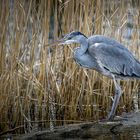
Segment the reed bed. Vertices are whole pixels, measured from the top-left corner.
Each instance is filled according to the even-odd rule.
[[[55,126],[71,123],[78,123],[86,121],[93,121],[105,118],[110,110],[114,91],[113,81],[94,71],[81,68],[73,61],[72,54],[72,49],[76,46],[71,44],[71,47],[54,45],[53,47],[46,45],[60,38],[65,34],[74,30],[78,30],[89,36],[93,34],[103,34],[112,37],[126,45],[135,55],[140,61],[140,51],[139,47],[140,39],[140,5],[139,1],[126,0],[122,1],[108,0],[110,1],[98,0],[38,0],[34,1],[16,0],[12,0],[6,1],[2,0],[0,4],[0,115],[0,134],[8,133],[26,133],[39,130],[46,128],[50,128],[52,131]],[[117,112],[119,114],[130,111],[134,109],[133,101],[133,97],[137,97],[139,90],[139,80],[129,81],[120,81],[123,93]]]

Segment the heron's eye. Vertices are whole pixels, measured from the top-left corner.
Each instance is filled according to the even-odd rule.
[[[71,40],[72,38],[73,37],[68,37],[68,40]]]

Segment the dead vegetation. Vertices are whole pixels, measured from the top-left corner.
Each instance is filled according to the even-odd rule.
[[[70,123],[75,123],[98,120],[106,117],[111,107],[114,88],[111,80],[101,75],[94,71],[83,69],[76,65],[72,58],[72,48],[76,46],[69,47],[57,46],[51,47],[46,45],[62,37],[62,35],[74,30],[78,30],[89,36],[93,34],[103,34],[112,37],[126,45],[135,55],[136,57],[140,59],[139,40],[140,42],[140,5],[139,1],[135,1],[130,0],[126,1],[118,1],[112,0],[108,1],[98,0],[36,0],[26,1],[12,0],[6,1],[2,0],[0,4],[0,115],[0,132],[11,130],[15,133],[25,133],[46,128],[53,129],[54,126],[62,125]],[[121,99],[118,109],[118,114],[129,111],[133,109],[132,100],[133,102],[133,96],[138,93],[139,87],[139,81],[121,81],[121,85],[124,93]]]

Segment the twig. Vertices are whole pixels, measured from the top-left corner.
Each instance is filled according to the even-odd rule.
[[[0,133],[0,137],[1,136],[8,133],[12,132],[20,128],[23,128],[25,126],[23,125],[16,127],[12,129],[8,130],[5,131]]]

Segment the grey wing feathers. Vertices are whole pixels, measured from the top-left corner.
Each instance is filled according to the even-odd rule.
[[[98,62],[99,66],[113,74],[120,76],[129,77],[140,77],[140,63],[135,59],[131,53],[132,52],[129,52],[127,48],[122,47],[118,46],[114,44],[114,46],[110,44],[102,43],[96,43],[92,45],[91,44],[88,50],[91,56],[96,58],[97,62]]]
[[[94,35],[88,38],[89,47],[90,46],[96,43],[103,43],[117,47],[121,49],[126,50],[128,51],[129,50],[122,45],[122,44],[115,40],[106,36],[100,35]]]

